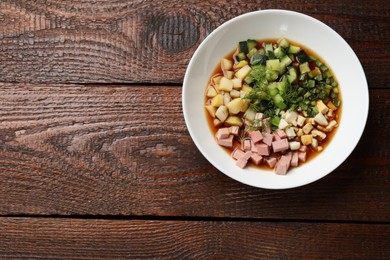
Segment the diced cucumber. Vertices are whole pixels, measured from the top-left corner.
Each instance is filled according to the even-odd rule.
[[[267,56],[260,54],[256,54],[251,58],[250,63],[251,65],[255,65],[259,64],[264,65],[266,64]]]
[[[247,41],[247,45],[248,51],[251,51],[252,49],[257,47],[258,43],[258,41],[253,39],[248,39]]]
[[[278,77],[279,76],[277,71],[270,70],[266,70],[266,80],[270,82],[271,82],[275,81]]]
[[[266,53],[264,48],[260,48],[258,51],[258,54],[265,55]]]
[[[281,38],[278,42],[279,46],[283,47],[281,48],[285,48],[289,47],[290,44],[289,43],[285,38]]]
[[[315,86],[315,81],[313,80],[308,80],[307,84],[309,88],[314,88]]]
[[[308,62],[304,63],[299,65],[300,73],[302,74],[307,73],[311,71],[309,66]]]
[[[273,59],[271,60],[267,60],[266,63],[266,67],[268,70],[279,71],[280,69],[280,63],[279,59]]]
[[[326,70],[323,75],[325,78],[329,78],[333,76],[330,70]]]
[[[300,47],[296,46],[290,45],[288,49],[288,53],[295,54],[296,54],[301,50]]]
[[[296,55],[296,57],[297,61],[302,64],[302,63],[309,62],[309,60],[310,60],[308,55],[302,50]]]
[[[283,110],[287,108],[287,106],[284,102],[284,100],[280,94],[278,94],[274,96],[273,99],[273,100],[275,104],[279,109]]]
[[[273,49],[272,43],[269,43],[265,45],[265,51],[268,55],[269,50],[271,52],[275,51]]]
[[[247,54],[249,50],[248,49],[247,41],[242,41],[240,42],[239,43],[239,51],[245,53],[243,54]]]
[[[239,52],[241,53],[238,53],[235,57],[237,61],[241,61],[246,59],[246,56],[244,52]]]
[[[279,46],[279,47],[274,50],[274,53],[277,58],[283,58],[281,57],[285,56],[285,52],[282,47]]]
[[[294,67],[289,67],[288,72],[287,79],[290,84],[296,81],[297,77],[297,73]]]
[[[284,56],[280,59],[280,63],[287,67],[288,66],[292,63],[292,61],[289,56],[286,55]]]
[[[268,59],[276,59],[276,57],[274,53],[275,52],[269,51],[267,53]]]
[[[269,92],[270,96],[274,96],[278,94],[279,92],[277,88],[276,88],[269,90]]]
[[[322,74],[320,74],[314,77],[314,79],[318,81],[322,81],[323,79]]]
[[[324,64],[323,64],[319,66],[322,72],[323,71],[324,72],[328,70],[328,67]]]
[[[247,59],[251,59],[256,53],[257,55],[257,49],[256,48],[252,48],[248,53],[246,56],[249,58]]]

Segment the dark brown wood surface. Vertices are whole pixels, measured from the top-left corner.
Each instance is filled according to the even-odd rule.
[[[181,83],[185,70],[194,51],[201,41],[214,29],[227,20],[244,13],[261,9],[280,8],[301,12],[319,19],[333,28],[351,45],[364,65],[371,87],[388,88],[390,61],[389,55],[384,55],[390,43],[389,37],[390,7],[386,1],[310,1],[301,0],[287,1],[196,1],[192,0],[134,1],[66,1],[59,0],[41,1],[1,1],[0,2],[0,50],[0,81],[16,82],[95,83],[129,82],[142,83]]]
[[[116,1],[0,0],[0,259],[19,259],[159,258],[174,259],[336,259],[385,259],[389,257],[390,231],[390,91],[389,87],[390,53],[390,5],[385,1],[309,1],[303,0],[281,1],[138,1],[122,0]],[[181,86],[185,70],[193,53],[205,37],[220,24],[242,13],[267,8],[278,8],[298,11],[320,19],[338,32],[352,47],[363,64],[370,90],[370,110],[367,126],[357,147],[348,159],[330,175],[310,185],[290,190],[263,190],[243,185],[227,177],[212,166],[198,151],[191,139],[184,122],[181,105]]]
[[[365,133],[355,151],[337,170],[318,182],[298,189],[273,191],[247,187],[227,177],[211,166],[195,147],[186,129],[181,109],[181,88],[174,86],[131,86],[36,85],[7,83],[0,85],[0,130],[1,134],[0,153],[1,166],[0,181],[0,213],[4,214],[115,215],[138,215],[225,217],[275,218],[371,221],[388,221],[390,214],[390,196],[389,157],[390,137],[387,133],[390,126],[390,115],[382,111],[390,111],[390,92],[384,89],[371,90],[371,103],[373,104]]]
[[[17,259],[24,258],[32,259],[47,258],[49,250],[51,259],[60,259],[121,258],[135,259],[151,257],[161,259],[286,259],[290,258],[299,259],[363,259],[384,259],[390,255],[390,249],[387,242],[390,231],[390,226],[382,224],[340,224],[318,223],[297,223],[293,222],[285,223],[193,221],[156,221],[134,220],[93,220],[71,219],[19,218],[0,219],[0,251],[4,257]]]

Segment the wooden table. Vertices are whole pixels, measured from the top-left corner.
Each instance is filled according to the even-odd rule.
[[[390,77],[390,6],[388,1],[278,1],[185,1],[181,0],[143,1],[120,1],[0,0],[0,258],[41,258],[84,259],[88,258],[245,259],[258,258],[269,259],[358,258],[377,259],[390,257]],[[367,127],[357,147],[349,158],[330,175],[310,185],[288,190],[264,190],[243,185],[229,178],[214,168],[199,152],[190,138],[183,118],[181,102],[181,85],[187,65],[195,49],[210,32],[222,23],[242,13],[267,8],[289,9],[310,15],[324,22],[337,31],[353,48],[365,69],[370,91],[370,109]]]

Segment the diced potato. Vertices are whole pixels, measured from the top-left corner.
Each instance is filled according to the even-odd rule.
[[[304,123],[305,119],[306,118],[300,115],[298,115],[297,121],[297,125],[300,127],[302,127]]]
[[[224,105],[227,105],[232,99],[229,93],[224,93]]]
[[[241,89],[242,87],[242,79],[236,78],[234,78],[232,79],[233,83],[233,88],[236,89]]]
[[[218,119],[215,118],[213,122],[213,125],[216,127],[220,126],[221,124],[222,126],[222,122]]]
[[[246,84],[243,85],[241,90],[245,92],[249,92],[253,90],[253,88]]]
[[[313,139],[312,135],[302,135],[301,137],[301,141],[302,145],[306,145],[304,146],[311,144]]]
[[[320,152],[324,149],[323,148],[322,146],[318,146],[317,149],[318,152]]]
[[[246,60],[242,60],[240,61],[239,62],[234,64],[233,67],[234,70],[240,69],[249,64],[248,63]]]
[[[242,109],[241,107],[241,112],[246,112],[246,111],[248,108],[250,104],[250,100],[248,100],[244,99],[243,102]]]
[[[292,142],[290,142],[289,145],[291,150],[296,150],[300,149],[301,145],[300,142],[294,141]]]
[[[296,135],[294,129],[291,127],[287,127],[285,130],[287,137],[289,140],[295,137]]]
[[[314,126],[310,123],[307,123],[302,129],[303,133],[307,134],[306,135],[310,133],[312,131],[313,127]]]
[[[232,126],[242,126],[243,122],[242,122],[241,118],[240,118],[237,116],[230,116],[226,119],[225,123]]]
[[[300,137],[303,135],[303,130],[301,129],[299,129],[296,133],[297,136]]]
[[[244,116],[247,119],[252,121],[254,120],[256,115],[256,111],[252,110],[254,109],[248,108],[245,113]]]
[[[229,113],[234,115],[237,114],[242,111],[244,104],[244,102],[242,98],[237,98],[232,100],[226,105],[227,109],[228,107]]]
[[[225,77],[222,77],[219,84],[219,90],[221,90],[230,92],[233,88],[233,81]]]
[[[213,86],[209,86],[207,90],[207,92],[206,96],[209,97],[214,97],[218,94],[217,93],[214,87]]]
[[[328,114],[327,112],[326,117],[328,120],[332,120],[335,116],[335,115],[332,109],[329,109]]]
[[[283,119],[281,119],[278,126],[279,129],[285,129],[288,125],[288,123]]]
[[[318,146],[318,140],[314,138],[313,137],[311,144],[312,148],[316,150]]]
[[[320,125],[319,126],[318,124],[317,129],[323,132],[329,132],[329,130],[327,128]]]
[[[240,92],[237,90],[233,90],[230,92],[230,96],[233,98],[237,98],[240,97]]]
[[[329,108],[324,104],[322,100],[318,100],[316,103],[316,106],[319,112],[323,114],[326,114],[328,112]]]
[[[338,110],[337,109],[337,108],[330,100],[327,104],[327,108],[328,107],[334,111]]]
[[[337,126],[337,122],[335,120],[331,120],[333,121],[329,122],[328,126],[325,128],[330,132]]]
[[[222,104],[223,106],[224,98],[222,94],[217,94],[216,96],[212,98],[211,103],[212,106],[216,107],[220,107]]]
[[[225,77],[231,80],[232,80],[234,76],[234,72],[232,71],[225,71],[224,74]]]
[[[252,70],[250,66],[248,65],[245,66],[238,70],[235,74],[236,77],[241,79],[242,81],[245,77],[249,76],[248,75]]]
[[[221,61],[221,66],[223,70],[228,71],[226,70],[231,70],[233,65],[233,62],[231,60],[224,58]]]
[[[295,120],[297,119],[298,115],[298,113],[294,111],[288,111],[282,116],[284,116],[284,120],[288,123],[290,124],[291,123]]]
[[[209,113],[211,117],[215,118],[215,113],[217,109],[213,106],[209,105],[205,106],[206,109]]]
[[[313,137],[317,137],[321,140],[324,140],[326,138],[326,134],[323,132],[319,130],[315,129],[311,131],[311,133]]]
[[[217,109],[217,110],[215,114],[218,119],[223,122],[226,120],[229,115],[229,112],[226,106],[222,105]]]
[[[223,76],[217,76],[213,78],[214,85],[215,84],[219,84],[222,77]]]
[[[319,112],[314,118],[315,122],[317,122],[319,125],[326,126],[328,125],[328,121],[327,120],[323,114]]]

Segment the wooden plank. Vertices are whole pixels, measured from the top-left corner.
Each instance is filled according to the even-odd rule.
[[[116,258],[137,259],[141,258],[176,259],[315,259],[384,259],[390,255],[390,226],[382,224],[340,224],[318,223],[304,223],[232,222],[172,221],[115,220],[69,219],[0,218],[0,257],[8,259],[19,259],[23,258],[32,259],[77,259]]]
[[[383,111],[390,111],[390,92],[386,90],[370,90],[371,105],[368,123],[364,136],[351,156],[336,170],[322,180],[304,187],[288,190],[274,191],[252,188],[232,180],[212,167],[196,148],[187,131],[181,110],[181,92],[179,87],[121,86],[39,85],[9,83],[0,85],[0,214],[27,214],[136,215],[273,218],[386,221],[390,220],[390,158],[389,154],[390,140],[388,133],[390,126],[390,115]]]
[[[255,10],[275,8],[292,10],[308,14],[328,24],[349,42],[362,62],[367,74],[370,86],[378,88],[389,88],[388,72],[390,68],[389,37],[390,7],[385,0],[380,1],[360,2],[352,4],[348,0],[328,2],[320,1],[311,2],[299,0],[283,1],[251,1],[243,3],[239,1],[186,1],[182,0],[142,1],[99,1],[99,5],[94,1],[77,1],[65,2],[58,0],[50,1],[50,5],[43,1],[0,1],[0,81],[6,82],[97,83],[125,82],[130,83],[181,83],[190,58],[199,44],[211,31],[224,22],[238,15]]]

